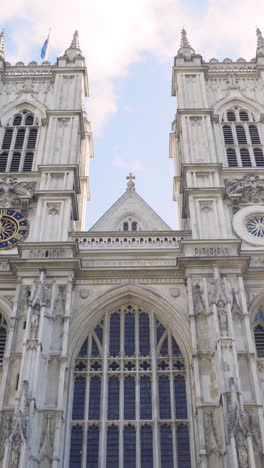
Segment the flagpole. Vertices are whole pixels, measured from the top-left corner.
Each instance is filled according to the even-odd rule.
[[[50,36],[51,28],[49,28],[49,31],[47,39],[47,46],[44,57],[44,61],[47,61],[49,46],[49,40]]]

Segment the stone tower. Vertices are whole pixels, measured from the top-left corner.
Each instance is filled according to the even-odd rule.
[[[171,156],[175,162],[174,197],[179,202],[180,230],[174,232],[137,193],[134,176],[129,173],[126,190],[89,231],[85,231],[85,204],[89,194],[89,160],[93,155],[90,128],[83,109],[83,101],[88,92],[86,68],[76,31],[70,46],[53,66],[49,62],[11,65],[5,60],[4,35],[0,35],[0,319],[0,468],[119,468],[128,466],[138,468],[259,468],[263,467],[264,323],[264,194],[263,120],[264,112],[264,42],[261,32],[257,29],[257,53],[252,62],[212,59],[207,63],[192,48],[183,29],[181,44],[173,66],[172,90],[179,100],[170,140]]]

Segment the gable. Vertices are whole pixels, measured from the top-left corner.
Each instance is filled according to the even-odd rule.
[[[127,222],[131,228],[131,222],[137,222],[137,230],[144,231],[167,231],[171,229],[149,205],[133,190],[127,190],[96,223],[91,227],[90,231],[123,231],[123,225]],[[130,227],[129,231],[131,231]]]

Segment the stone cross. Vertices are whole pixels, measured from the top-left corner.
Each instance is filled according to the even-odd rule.
[[[133,189],[134,191],[135,183],[134,184],[133,179],[135,179],[135,176],[131,173],[130,172],[128,176],[126,176],[127,181],[128,179],[127,185],[127,189],[131,189],[129,190]]]

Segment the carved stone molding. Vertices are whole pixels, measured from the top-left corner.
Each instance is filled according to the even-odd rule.
[[[25,201],[29,201],[33,196],[35,187],[35,183],[31,183],[22,181],[23,182],[18,182],[17,178],[13,176],[5,176],[0,179],[0,208],[6,208],[10,207],[15,208],[24,205]]]

